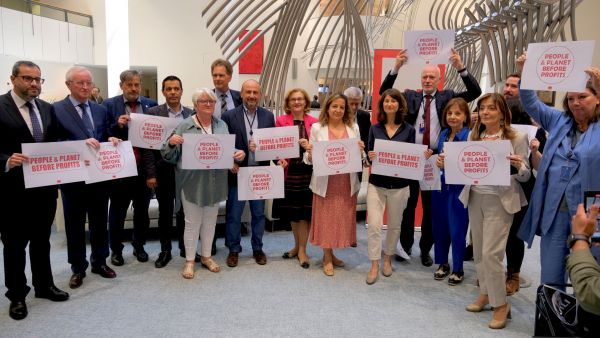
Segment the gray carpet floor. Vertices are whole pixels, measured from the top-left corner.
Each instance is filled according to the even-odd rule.
[[[284,260],[280,256],[294,245],[291,232],[282,231],[265,234],[264,249],[268,257],[268,265],[260,266],[253,261],[248,236],[243,237],[243,251],[237,268],[229,268],[224,264],[227,252],[222,239],[217,240],[219,251],[214,259],[223,267],[220,273],[212,273],[198,265],[195,280],[184,280],[180,274],[184,259],[178,256],[179,250],[172,250],[177,257],[164,269],[155,269],[153,263],[161,247],[156,239],[146,245],[151,261],[139,264],[132,255],[130,244],[124,251],[126,265],[114,268],[118,275],[116,279],[104,279],[88,271],[82,287],[76,290],[68,289],[68,280],[71,274],[67,261],[66,240],[62,232],[52,232],[52,259],[55,284],[71,294],[67,302],[59,303],[33,298],[33,290],[27,298],[29,316],[23,321],[14,321],[8,315],[9,300],[0,296],[0,337],[191,337],[418,337],[523,337],[533,335],[535,288],[539,279],[539,255],[537,242],[532,250],[527,250],[522,271],[534,283],[508,299],[512,305],[512,319],[505,330],[492,330],[487,327],[492,312],[470,313],[463,309],[478,296],[473,262],[465,262],[466,280],[461,286],[449,286],[446,281],[433,280],[434,267],[421,266],[417,243],[414,247],[412,261],[405,263],[394,262],[394,274],[388,278],[381,276],[375,285],[366,285],[365,278],[370,266],[366,250],[366,230],[361,222],[357,226],[359,247],[340,250],[335,254],[346,262],[346,267],[335,270],[335,277],[326,277],[321,270],[321,249],[309,247],[311,267],[307,270],[301,268],[295,260]]]

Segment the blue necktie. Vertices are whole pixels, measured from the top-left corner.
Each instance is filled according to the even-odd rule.
[[[85,127],[88,133],[88,137],[93,138],[95,138],[94,128],[91,119],[86,110],[86,104],[82,103],[78,105],[80,108],[82,112],[82,120]]]
[[[26,102],[25,104],[28,108],[32,126],[32,135],[36,142],[42,142],[44,138],[42,127],[31,102]]]

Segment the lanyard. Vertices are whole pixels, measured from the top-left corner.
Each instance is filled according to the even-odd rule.
[[[256,118],[257,114],[257,109],[255,112],[253,117],[251,121],[250,118],[249,118],[247,109],[244,106],[243,110],[245,117],[249,125],[250,130],[249,133],[251,137],[253,134],[253,132],[252,127]]]
[[[211,133],[208,133],[206,129],[204,128],[202,124],[199,120],[197,116],[198,115],[194,115],[194,117],[198,123],[198,124],[200,127],[200,128],[205,134],[211,134]],[[211,117],[211,129],[212,133],[213,133],[214,133],[213,122],[214,120],[212,116]]]

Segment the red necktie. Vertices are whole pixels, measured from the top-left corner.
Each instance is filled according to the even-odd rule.
[[[133,147],[133,150],[137,165],[141,163],[141,154],[139,148],[135,147]],[[131,113],[136,113],[137,101],[128,101],[127,104],[130,107]]]
[[[130,108],[131,112],[134,113],[136,112],[137,102],[138,101],[128,101],[127,103]]]
[[[425,101],[424,110],[424,129],[423,140],[423,144],[429,146],[430,144],[430,108],[432,97],[431,95],[425,95],[426,103]]]

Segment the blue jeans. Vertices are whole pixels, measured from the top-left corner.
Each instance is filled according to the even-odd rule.
[[[570,223],[571,219],[569,212],[563,211],[558,211],[549,231],[546,235],[541,236],[540,246],[541,274],[541,284],[549,283],[554,284],[567,284],[567,275],[566,271],[565,260],[569,252],[566,241],[571,229]]]
[[[262,250],[263,245],[262,240],[265,228],[265,218],[264,214],[265,200],[238,201],[238,187],[229,187],[227,208],[226,231],[226,237],[225,244],[229,249],[231,253],[238,253],[242,251],[241,243],[241,218],[246,202],[250,203],[251,219],[251,230],[252,234],[251,241],[253,251]]]

